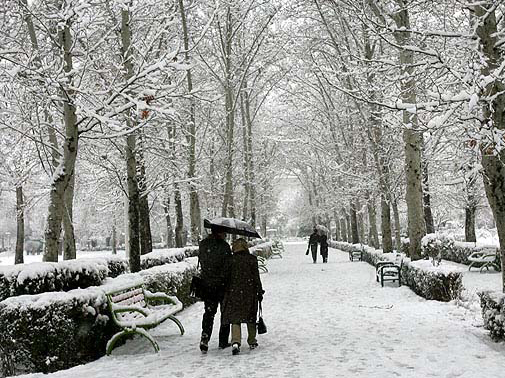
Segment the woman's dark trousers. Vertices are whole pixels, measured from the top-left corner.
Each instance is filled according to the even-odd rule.
[[[316,263],[317,259],[317,249],[318,245],[317,244],[313,244],[310,246],[313,260],[314,263]]]

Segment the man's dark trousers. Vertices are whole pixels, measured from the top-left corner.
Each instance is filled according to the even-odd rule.
[[[202,338],[207,337],[207,341],[210,339],[212,332],[214,321],[218,306],[220,304],[219,300],[215,300],[205,300],[204,302],[205,310],[202,321]],[[221,325],[219,332],[219,346],[223,346],[228,345],[229,341],[230,325]]]

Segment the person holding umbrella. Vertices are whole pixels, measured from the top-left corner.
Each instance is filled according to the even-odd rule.
[[[222,317],[223,311],[223,301],[227,276],[227,272],[226,267],[230,266],[231,254],[231,250],[229,244],[225,241],[226,233],[251,237],[260,238],[260,236],[254,228],[245,222],[237,219],[220,217],[212,220],[204,219],[204,228],[211,228],[211,234],[200,242],[199,249],[199,262],[201,266],[201,272],[200,276],[204,284],[207,294],[203,299],[205,308],[202,321],[202,331],[200,345],[200,349],[203,353],[207,353],[215,316],[218,306],[220,306]],[[230,330],[230,325],[221,322],[219,333],[219,348],[223,349],[232,345],[228,342]]]
[[[221,319],[223,325],[227,325],[231,324],[232,340],[232,354],[236,355],[240,353],[241,339],[241,323],[247,323],[248,336],[247,341],[250,349],[254,349],[258,347],[256,336],[256,318],[258,310],[258,302],[262,301],[264,292],[261,281],[258,266],[257,258],[249,252],[248,245],[245,239],[239,238],[233,242],[232,247],[233,255],[226,268],[227,276],[227,283],[223,305],[223,311]]]
[[[310,236],[306,253],[307,256],[309,253],[309,248],[310,248],[314,265],[317,261],[317,249],[320,238],[317,228],[314,227],[313,232]]]
[[[201,241],[199,245],[199,262],[201,266],[201,278],[205,286],[207,294],[204,299],[204,312],[202,322],[202,329],[200,345],[200,351],[205,354],[208,350],[208,344],[211,337],[215,315],[220,304],[222,314],[222,303],[224,296],[226,275],[224,268],[228,263],[231,258],[231,250],[229,244],[225,241],[226,233],[222,229],[217,226],[211,226],[211,234]],[[232,345],[228,342],[230,330],[229,325],[221,325],[219,332],[219,348],[223,349]]]

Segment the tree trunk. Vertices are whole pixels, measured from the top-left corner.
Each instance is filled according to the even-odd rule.
[[[356,200],[357,217],[358,227],[358,231],[359,239],[361,243],[366,243],[365,236],[365,222],[363,214],[363,209],[360,203],[358,197]]]
[[[127,137],[127,142],[125,148],[125,153],[127,168],[128,215],[129,255],[130,269],[131,273],[140,271],[140,234],[139,211],[139,190],[137,178],[136,144],[136,134],[132,131]],[[131,43],[130,12],[130,8],[124,7],[121,11],[121,51],[124,61],[123,63],[126,71],[125,76],[125,82],[133,77],[133,67]],[[135,116],[134,111],[130,110],[127,115],[127,126],[132,130]]]
[[[381,222],[382,244],[382,248],[384,253],[389,253],[393,251],[393,245],[391,229],[391,225],[390,206],[384,197],[385,196],[381,196]]]
[[[250,196],[250,182],[248,154],[248,129],[245,116],[244,97],[243,92],[240,97],[240,103],[242,126],[243,157],[244,184],[244,196],[242,216],[243,220],[247,221],[248,213],[248,208]]]
[[[395,227],[394,226],[395,238],[395,242],[397,251],[401,251],[401,228],[398,209],[397,201],[395,198],[392,202],[392,206],[394,219],[394,223]]]
[[[357,217],[355,204],[353,199],[350,202],[350,212],[351,232],[351,236],[352,244],[356,244],[360,242],[359,237],[358,230]]]
[[[264,239],[265,238],[267,237],[267,217],[265,213],[263,213],[263,216],[261,218],[261,233]]]
[[[376,217],[375,203],[374,198],[368,195],[367,201],[367,205],[369,221],[369,239],[371,244],[374,248],[378,249],[380,245],[379,244]]]
[[[340,233],[341,235],[340,228],[340,222],[337,213],[336,209],[334,212],[335,230],[335,239],[336,241],[340,241],[341,240]]]
[[[468,205],[465,209],[465,241],[468,242],[476,242],[475,224],[475,220],[476,208],[477,207]]]
[[[174,235],[170,214],[170,194],[166,188],[165,191],[165,199],[163,203],[163,208],[165,216],[166,226],[166,248],[173,248],[174,246]]]
[[[54,262],[58,262],[58,254],[60,243],[60,238],[62,221],[65,202],[64,196],[74,171],[78,148],[78,140],[79,136],[77,123],[75,101],[75,92],[71,89],[73,71],[72,50],[73,44],[70,27],[71,25],[71,19],[66,19],[62,30],[60,34],[60,45],[62,50],[63,60],[63,68],[67,76],[67,81],[61,88],[61,96],[63,104],[63,111],[65,130],[65,138],[63,148],[63,155],[60,159],[58,166],[54,174],[49,195],[49,202],[45,233],[45,247],[43,261]]]
[[[342,241],[347,242],[349,241],[348,237],[346,220],[345,216],[340,219],[341,227],[341,229]]]
[[[190,99],[189,124],[187,130],[187,138],[189,154],[188,155],[188,169],[189,191],[189,196],[191,231],[191,240],[193,245],[197,245],[200,239],[201,227],[201,213],[198,193],[195,182],[196,170],[196,131],[195,100],[192,94],[193,90],[192,75],[191,68],[186,71],[187,86]],[[189,36],[185,9],[183,0],[179,0],[179,8],[181,15],[183,34],[184,50],[185,60],[188,65],[190,63],[189,54]]]
[[[226,165],[225,186],[222,210],[222,216],[235,217],[233,186],[233,170],[234,148],[234,140],[235,114],[233,96],[232,69],[232,62],[231,58],[233,33],[231,7],[228,6],[227,11],[226,22],[225,39],[223,42],[225,57],[224,55],[225,69],[225,86],[224,90],[225,98],[226,130]]]
[[[429,180],[428,161],[423,160],[422,164],[423,172],[422,176],[423,184],[423,198],[424,214],[424,218],[426,225],[426,233],[430,234],[431,233],[435,233],[435,229],[434,224],[431,207],[431,203],[429,185]]]
[[[24,212],[24,207],[23,188],[21,184],[16,185],[16,200],[17,228],[16,239],[15,260],[15,264],[24,264],[24,237],[25,233]]]
[[[63,245],[63,256],[64,260],[76,259],[76,249],[75,236],[73,222],[73,203],[75,180],[75,174],[72,174],[68,185],[65,191],[64,198],[65,205],[63,217],[63,228],[64,232]]]
[[[481,145],[484,184],[485,190],[496,224],[500,245],[502,280],[502,290],[505,294],[505,167],[503,163],[505,159],[505,149],[497,151],[494,144],[494,140],[482,140]],[[491,10],[495,3],[491,0],[474,4],[474,13],[477,18],[477,24],[476,33],[479,38],[479,48],[482,55],[481,59],[487,64],[481,64],[481,76],[486,77],[493,77],[499,67],[503,65],[504,60],[501,49],[497,48],[499,37],[495,9]],[[481,126],[485,132],[490,132],[501,137],[505,126],[505,84],[496,78],[484,87],[481,98],[490,99],[490,103],[484,103],[482,111],[484,119]]]
[[[182,206],[181,195],[178,184],[176,182],[174,185],[174,199],[176,211],[176,215],[175,238],[175,246],[178,248],[184,247],[184,226],[183,213]]]
[[[409,237],[410,241],[409,245],[410,259],[417,260],[421,258],[421,239],[425,234],[426,228],[424,220],[424,214],[422,192],[422,179],[421,154],[423,143],[422,132],[418,130],[418,119],[416,113],[405,110],[403,112],[403,134],[405,157],[406,189],[406,199],[407,205]],[[401,97],[404,103],[409,103],[415,106],[416,102],[416,82],[414,76],[414,53],[406,49],[400,49],[400,62],[402,69],[401,77],[403,78],[401,84],[402,93]],[[397,42],[400,46],[411,45],[409,12],[404,0],[395,0],[400,8],[393,15],[398,28],[405,29],[394,34]]]
[[[115,255],[117,254],[117,237],[116,228],[114,224],[112,227],[111,248],[112,248],[112,254]]]

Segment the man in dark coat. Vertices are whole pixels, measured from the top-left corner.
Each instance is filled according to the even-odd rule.
[[[240,353],[241,337],[241,324],[246,322],[248,331],[248,344],[251,349],[255,349],[258,345],[256,338],[256,323],[258,308],[258,302],[263,300],[263,291],[259,273],[257,258],[249,252],[247,242],[241,238],[233,242],[233,255],[226,270],[228,276],[221,320],[223,324],[231,324],[232,330],[232,352],[234,355]]]
[[[321,232],[319,239],[320,243],[320,253],[323,259],[323,263],[327,263],[328,253],[328,247],[327,236],[325,233]]]
[[[317,248],[320,238],[316,228],[314,228],[313,233],[310,235],[306,254],[308,254],[310,248],[312,254],[313,262],[314,263],[318,262],[317,261]]]
[[[204,299],[204,306],[205,310],[202,321],[202,331],[200,345],[200,349],[202,353],[206,353],[208,349],[208,345],[212,332],[214,322],[214,318],[219,304],[221,304],[221,313],[222,311],[222,301],[224,297],[226,273],[225,272],[225,267],[231,257],[231,250],[229,244],[225,241],[226,233],[217,228],[211,228],[211,235],[201,241],[199,245],[199,260],[201,267],[201,277],[205,287],[207,295]],[[225,348],[231,345],[228,340],[230,329],[229,325],[221,325],[219,332],[219,348]]]

